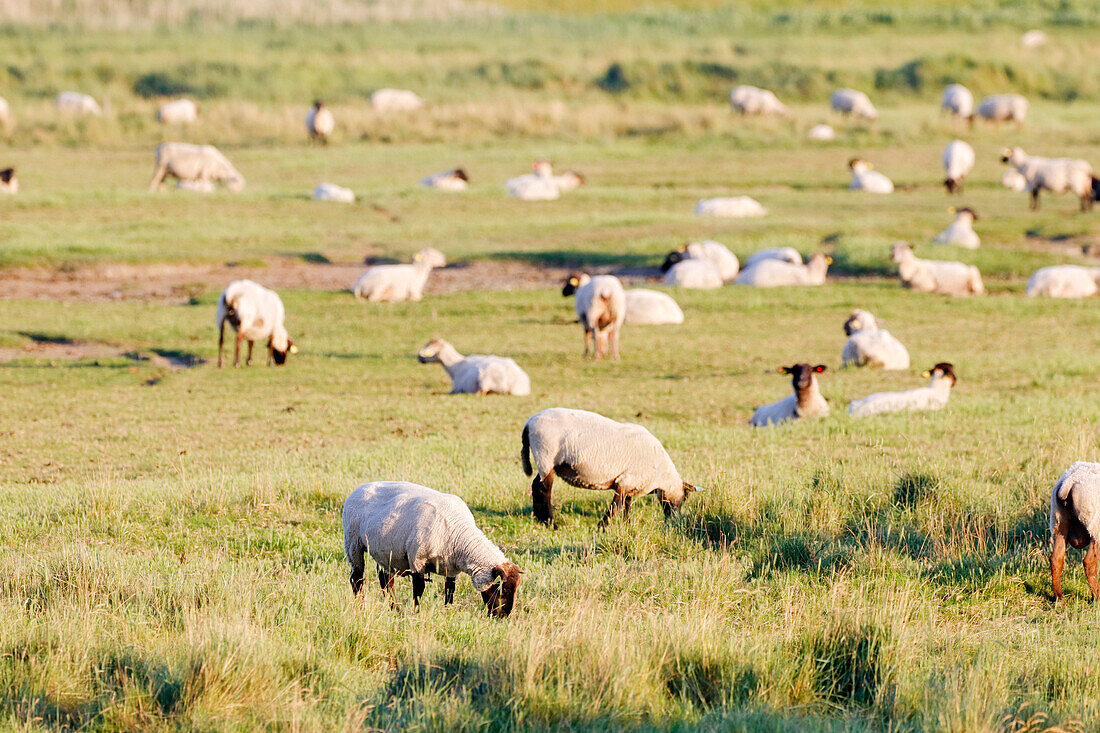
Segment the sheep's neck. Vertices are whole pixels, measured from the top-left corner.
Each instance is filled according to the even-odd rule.
[[[816,378],[814,378],[807,387],[795,387],[795,394],[797,402],[797,410],[799,414],[805,414],[814,412],[824,401],[819,389]]]
[[[476,585],[490,582],[493,568],[505,562],[507,557],[476,527],[465,527],[466,531],[455,534],[450,538],[452,553],[450,560],[452,567],[471,576]]]
[[[929,389],[931,389],[938,399],[946,402],[949,398],[950,393],[953,385],[949,378],[940,376],[936,376],[931,379],[929,385]]]
[[[455,366],[466,358],[458,352],[452,345],[448,344],[441,348],[437,355],[437,357],[443,366],[450,374]]]

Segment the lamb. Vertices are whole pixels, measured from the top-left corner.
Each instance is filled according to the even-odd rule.
[[[222,182],[230,191],[240,191],[245,186],[245,179],[218,149],[210,145],[196,145],[178,142],[166,142],[158,145],[155,150],[156,168],[149,187],[150,191],[163,189],[164,179],[169,176],[188,181]]]
[[[739,269],[739,263],[737,257],[724,244],[711,240],[705,240],[700,242],[692,242],[669,253],[661,267],[662,271],[667,272],[676,264],[687,259],[696,259],[709,260],[714,266],[722,281],[731,281],[737,276]]]
[[[524,396],[530,395],[530,379],[514,360],[505,357],[482,355],[463,356],[449,343],[440,339],[433,339],[418,352],[418,362],[423,363],[441,363],[453,382],[451,394],[498,394]]]
[[[693,289],[714,289],[722,287],[723,280],[719,271],[714,262],[708,259],[698,259],[690,258],[679,261],[668,270],[663,279],[663,284],[667,285]]]
[[[930,379],[928,386],[901,392],[889,392],[875,393],[849,403],[848,413],[854,417],[864,417],[887,413],[892,413],[910,410],[939,410],[946,406],[952,389],[957,381],[952,363],[941,362],[936,364],[932,369],[924,372],[922,376]]]
[[[1024,33],[1021,37],[1021,45],[1025,48],[1034,48],[1043,45],[1047,42],[1047,36],[1044,31],[1037,29],[1033,29]]]
[[[537,469],[532,482],[532,503],[535,520],[550,525],[553,519],[552,488],[555,476],[578,488],[613,491],[615,495],[599,526],[604,527],[621,509],[624,521],[628,521],[632,498],[655,492],[667,518],[682,505],[689,493],[703,490],[682,480],[670,457],[658,439],[641,425],[618,422],[589,411],[551,407],[538,413],[526,421],[521,434],[521,459],[524,472],[529,477]]]
[[[461,498],[410,482],[398,481],[378,481],[360,485],[345,501],[342,512],[345,554],[350,566],[350,581],[353,595],[358,595],[363,585],[366,553],[377,563],[379,582],[384,593],[393,596],[395,577],[408,575],[412,577],[414,607],[418,608],[428,574],[439,574],[445,577],[444,605],[453,603],[457,575],[467,573],[480,594],[490,615],[503,619],[512,611],[523,571],[479,530],[469,508]]]
[[[469,182],[468,176],[464,169],[458,168],[431,175],[420,180],[420,185],[430,187],[449,192],[466,190]]]
[[[234,366],[239,367],[240,348],[243,340],[248,340],[248,351],[246,365],[251,365],[254,341],[267,339],[268,345],[268,364],[283,365],[288,354],[296,354],[299,350],[289,338],[285,325],[285,313],[283,303],[276,293],[250,280],[233,281],[221,294],[217,304],[216,325],[219,331],[218,350],[218,368],[223,366],[224,326],[226,322],[237,331]]]
[[[955,245],[970,249],[978,249],[980,245],[980,239],[973,229],[973,222],[978,219],[977,214],[969,207],[956,208],[951,206],[950,211],[955,214],[955,219],[948,228],[936,235],[933,243],[944,245]]]
[[[656,325],[679,324],[684,322],[684,314],[676,302],[668,294],[648,289],[635,288],[625,290],[624,295],[626,313],[623,324],[630,325]]]
[[[793,264],[802,265],[803,261],[799,252],[791,247],[776,247],[757,251],[746,259],[741,268],[746,270],[767,259],[774,259],[788,262]]]
[[[977,109],[977,115],[986,120],[993,122],[1015,121],[1020,126],[1026,117],[1029,107],[1027,99],[1017,94],[1004,94],[986,97],[982,100]]]
[[[809,139],[817,141],[831,141],[835,139],[835,131],[830,125],[824,124],[817,124],[811,128],[808,132]]]
[[[350,189],[328,182],[323,182],[314,189],[313,196],[313,200],[322,201],[332,201],[346,203],[354,203],[356,199],[354,192]]]
[[[786,106],[781,103],[772,91],[749,85],[742,85],[734,88],[730,94],[730,103],[732,108],[743,115],[776,115],[786,117],[790,115],[789,111]]]
[[[372,93],[370,97],[370,104],[375,111],[386,113],[415,111],[425,106],[425,101],[412,91],[386,88],[382,88]]]
[[[767,211],[760,203],[748,196],[739,196],[735,197],[723,197],[704,199],[697,202],[694,212],[696,216],[710,216],[728,218],[742,218],[761,217],[766,215]]]
[[[910,356],[904,345],[887,330],[879,328],[876,320],[872,314],[864,310],[856,309],[844,324],[844,331],[849,337],[842,350],[842,366],[847,367],[852,365],[877,367],[887,370],[907,370],[910,366]]]
[[[562,291],[563,296],[575,295],[575,308],[579,322],[585,330],[585,346],[584,355],[588,356],[590,344],[594,343],[592,350],[593,358],[597,360],[609,352],[612,359],[619,359],[619,333],[626,316],[625,293],[619,278],[609,275],[591,277],[585,273],[573,273],[567,278]]]
[[[899,279],[904,287],[920,292],[928,292],[952,295],[984,294],[984,286],[978,268],[958,262],[917,259],[909,245],[903,242],[893,244],[892,253],[892,260],[899,265]]]
[[[734,283],[737,285],[761,287],[798,286],[819,286],[825,283],[828,267],[832,263],[832,259],[821,253],[815,253],[804,266],[777,259],[764,259],[741,271]]]
[[[962,191],[963,181],[968,173],[973,169],[975,162],[975,154],[971,146],[964,141],[956,139],[945,148],[942,157],[942,163],[946,172],[944,184],[949,194]]]
[[[446,259],[442,253],[432,248],[425,248],[414,255],[413,264],[376,265],[367,269],[358,279],[353,288],[353,293],[357,300],[366,300],[372,302],[419,301],[422,297],[424,287],[432,269],[446,266]]]
[[[69,91],[64,91],[55,96],[55,106],[58,111],[64,114],[79,115],[91,115],[98,116],[102,114],[100,106],[94,98],[85,94]]]
[[[311,141],[326,144],[335,126],[335,120],[331,110],[320,100],[316,100],[307,114],[305,124]]]
[[[1001,179],[1002,185],[1014,191],[1023,192],[1027,190],[1027,178],[1021,173],[1015,169],[1009,167],[1005,172]],[[1094,193],[1094,199],[1096,198]]]
[[[1001,161],[1010,165],[1026,178],[1026,189],[1031,195],[1031,210],[1039,210],[1039,193],[1045,189],[1055,193],[1071,191],[1079,197],[1082,211],[1091,210],[1094,199],[1094,186],[1093,169],[1086,160],[1062,158],[1054,159],[1028,155],[1024,150],[1018,147],[1004,149]]]
[[[848,164],[852,172],[852,178],[849,189],[855,191],[857,190],[875,194],[891,194],[894,190],[894,186],[891,180],[883,174],[872,170],[873,164],[854,157]]]
[[[14,168],[9,167],[0,171],[0,193],[13,194],[18,193],[19,185]]]
[[[974,111],[974,99],[970,90],[962,84],[953,83],[944,88],[941,103],[941,109],[949,113],[954,117],[961,118],[972,122]]]
[[[554,176],[551,162],[541,158],[533,163],[534,174],[527,174],[512,178],[506,181],[505,186],[511,196],[524,201],[543,201],[556,200],[560,198],[561,190]]]
[[[830,104],[833,110],[854,117],[874,121],[878,119],[878,113],[866,94],[860,91],[846,88],[835,90],[830,97]]]
[[[1069,467],[1053,486],[1050,503],[1049,524],[1052,540],[1052,549],[1050,560],[1052,587],[1056,602],[1063,600],[1062,575],[1067,544],[1077,549],[1087,548],[1084,558],[1084,567],[1094,604],[1100,597],[1100,582],[1098,578],[1098,566],[1100,562],[1100,463],[1078,461]]]
[[[1063,265],[1040,268],[1030,277],[1027,283],[1026,293],[1030,297],[1077,298],[1091,297],[1100,290],[1100,267],[1086,267],[1071,265]]]
[[[158,109],[156,116],[157,121],[162,124],[182,124],[194,122],[197,118],[198,111],[196,103],[190,99],[182,98],[167,102]]]
[[[788,367],[777,368],[779,373],[791,375],[794,393],[776,402],[757,408],[750,419],[750,424],[756,427],[772,426],[791,420],[829,415],[829,407],[819,390],[817,375],[826,371],[827,367],[821,364],[814,366],[804,363],[798,363]]]

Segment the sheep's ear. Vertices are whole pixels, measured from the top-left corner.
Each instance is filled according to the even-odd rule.
[[[920,375],[924,378],[928,378],[932,375],[930,370],[926,370]]]
[[[420,253],[416,253],[413,258],[414,261],[419,261],[423,259],[422,255]]]
[[[817,373],[821,373],[825,372],[827,368],[826,365],[819,364],[813,367],[813,371]]]
[[[791,368],[789,367],[780,367],[776,369],[777,373],[786,374],[790,374],[791,372]]]
[[[825,256],[825,257],[827,264],[831,265],[834,261],[832,257],[828,255]]]
[[[948,211],[952,214],[956,214],[958,209],[954,206],[949,206]]]
[[[678,253],[679,252],[686,252],[687,246],[688,245],[682,245],[677,248]]]
[[[569,280],[569,284],[575,287],[579,284],[579,280],[575,277],[571,277]]]
[[[291,342],[289,349],[289,353],[292,354],[297,354],[299,350],[298,350],[297,346],[292,343]]]

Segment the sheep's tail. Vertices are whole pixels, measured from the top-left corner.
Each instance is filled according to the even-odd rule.
[[[525,475],[530,476],[532,475],[533,470],[530,458],[530,449],[529,426],[525,424],[521,436],[521,461]]]
[[[1057,496],[1060,501],[1066,502],[1074,488],[1076,488],[1076,482],[1065,481],[1057,490]]]

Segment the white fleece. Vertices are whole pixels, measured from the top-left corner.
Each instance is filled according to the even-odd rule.
[[[791,247],[775,247],[761,250],[754,253],[747,258],[742,265],[742,269],[747,269],[757,264],[762,260],[773,259],[784,261],[794,264],[802,265],[803,261],[799,252]]]
[[[888,331],[879,328],[873,315],[863,310],[855,310],[846,324],[852,332],[842,351],[842,363],[844,367],[849,365],[878,367],[888,370],[907,370],[910,366],[910,356],[905,346]]]
[[[1096,294],[1100,288],[1100,267],[1085,267],[1073,265],[1064,265],[1040,268],[1030,277],[1027,284],[1027,295],[1031,297],[1078,298],[1090,297]]]
[[[1078,461],[1069,467],[1053,486],[1051,497],[1049,524],[1052,534],[1063,512],[1069,512],[1079,520],[1089,534],[1091,541],[1100,541],[1100,463]],[[1072,504],[1063,508],[1063,502]]]
[[[787,421],[804,418],[825,416],[829,414],[829,406],[820,392],[816,374],[811,379],[811,385],[802,396],[800,401],[797,391],[778,401],[757,408],[750,419],[750,424],[757,427],[773,426]]]
[[[694,213],[699,216],[709,216],[729,218],[738,218],[761,217],[766,215],[767,211],[760,203],[748,196],[739,196],[735,197],[723,197],[704,199],[697,202]]]
[[[952,295],[984,294],[984,287],[980,273],[976,267],[959,262],[918,259],[907,244],[897,242],[893,249],[893,259],[899,266],[899,277],[904,287],[920,292],[929,292]]]
[[[1027,115],[1029,104],[1026,98],[1017,94],[1004,94],[986,97],[980,103],[977,110],[978,116],[991,121],[1013,121],[1022,123]]]
[[[855,191],[862,191],[875,194],[891,194],[894,190],[894,186],[891,180],[882,173],[872,170],[867,161],[857,160],[851,164],[852,176],[849,189]]]
[[[978,249],[980,245],[980,238],[973,229],[974,216],[969,211],[961,210],[956,212],[954,221],[944,230],[938,234],[933,240],[935,244],[960,246],[969,249]]]
[[[817,253],[804,265],[776,259],[765,259],[741,271],[734,284],[758,287],[802,286],[818,286],[825,283],[828,267],[828,261],[825,255]]]
[[[406,90],[383,88],[371,93],[370,100],[371,107],[375,110],[383,113],[394,112],[414,111],[423,107],[425,103],[421,97],[412,91]]]
[[[975,161],[975,154],[973,148],[964,141],[956,139],[947,145],[942,156],[942,163],[945,169],[946,179],[952,181],[957,185],[961,183],[974,167]]]
[[[1029,192],[1047,190],[1053,193],[1060,193],[1071,191],[1079,197],[1091,197],[1093,170],[1091,164],[1082,159],[1059,158],[1055,159],[1029,155],[1022,149],[1017,147],[1007,150],[1008,163],[1024,176],[1027,182],[1025,190]]]
[[[746,115],[768,115],[789,116],[789,111],[786,106],[781,103],[772,91],[749,85],[740,85],[731,90],[730,97],[730,102],[732,109]]]
[[[499,394],[525,396],[530,394],[530,379],[512,358],[487,355],[462,356],[449,342],[437,339],[430,342],[417,355],[422,363],[439,362],[452,380],[452,394]]]
[[[458,169],[453,169],[446,171],[434,174],[421,179],[420,185],[450,192],[459,191],[465,191],[468,187],[468,180],[458,175]]]
[[[157,146],[155,150],[156,167],[150,186],[150,190],[158,190],[163,187],[164,180],[168,175],[181,180],[212,182],[220,182],[233,191],[240,191],[245,186],[245,179],[216,147],[209,145],[196,145],[178,142],[167,142]]]
[[[937,370],[932,374],[928,386],[907,391],[874,393],[849,404],[848,411],[853,417],[863,417],[909,410],[936,410],[944,408],[948,402],[954,381]]]
[[[723,279],[714,262],[709,259],[702,259],[688,258],[674,264],[665,274],[663,280],[664,285],[695,289],[713,289],[722,287]]]
[[[830,97],[830,105],[835,111],[872,121],[877,119],[878,115],[877,111],[866,94],[860,91],[846,88],[842,88],[833,92]]]
[[[314,189],[313,195],[313,199],[319,201],[332,201],[346,203],[355,203],[355,194],[351,189],[327,182],[323,182]]]
[[[635,288],[625,290],[624,295],[626,314],[623,324],[632,325],[654,325],[679,324],[684,322],[684,315],[680,307],[670,296],[665,293],[648,289]]]
[[[168,101],[158,109],[157,116],[157,121],[163,124],[180,124],[194,122],[197,118],[198,109],[194,101],[184,98]]]
[[[962,118],[968,118],[972,116],[974,108],[974,99],[970,90],[962,84],[950,84],[944,89],[941,101],[941,108],[954,116]]]
[[[432,269],[445,266],[446,262],[445,257],[436,249],[426,248],[415,254],[413,264],[376,265],[369,268],[359,277],[353,288],[354,297],[374,302],[419,301],[422,297],[424,287]]]
[[[270,340],[273,348],[284,353],[288,348],[288,335],[285,325],[285,312],[283,304],[277,293],[247,279],[232,282],[220,295],[217,306],[216,327],[220,330],[230,310],[234,313],[239,322],[238,333],[243,334],[243,339],[254,342]]]

